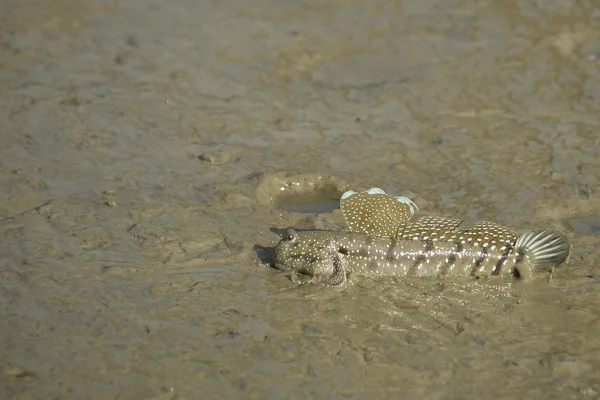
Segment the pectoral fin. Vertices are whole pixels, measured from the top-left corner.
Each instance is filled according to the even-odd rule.
[[[303,284],[310,283],[324,283],[329,286],[342,289],[348,288],[347,287],[348,278],[350,273],[350,269],[344,255],[339,253],[334,253],[323,256],[316,259],[313,264],[313,270],[312,277],[309,281],[298,282]]]
[[[326,281],[327,285],[337,288],[342,289],[346,289],[348,285],[348,279],[350,271],[349,267],[344,255],[340,254],[336,254],[334,257],[334,271],[332,276]]]

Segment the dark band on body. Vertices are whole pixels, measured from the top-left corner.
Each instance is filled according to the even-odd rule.
[[[504,263],[508,257],[513,248],[513,246],[508,244],[505,244],[506,248],[501,255],[500,259],[499,260],[495,266],[492,272],[492,275],[499,275]]]
[[[425,252],[428,253],[429,253],[433,251],[435,247],[434,242],[432,239],[427,239],[429,240],[425,240]]]
[[[365,241],[364,245],[360,247],[358,251],[358,255],[364,257],[368,257],[370,256],[369,249],[374,242],[375,241],[374,237],[368,236]]]
[[[392,262],[396,260],[396,256],[395,249],[399,241],[395,238],[391,238],[390,244],[388,248],[388,250],[386,254],[386,259],[388,262]]]
[[[411,266],[408,272],[408,276],[416,276],[419,267],[422,263],[426,261],[434,247],[434,242],[431,240],[425,240],[424,243],[424,248],[423,252],[416,257],[415,262]]]
[[[487,257],[488,255],[488,251],[487,247],[482,247],[481,253],[480,257],[477,258],[471,270],[470,275],[471,276],[476,276],[476,273],[483,262]]]
[[[457,258],[457,254],[455,253],[451,253],[447,258],[447,262],[444,263],[441,268],[439,272],[439,275],[443,276],[448,275],[451,266],[455,263]]]
[[[456,262],[458,255],[464,251],[464,249],[463,245],[460,241],[456,241],[454,244],[455,246],[454,250],[447,258],[447,262],[444,263],[441,268],[439,272],[439,275],[448,275],[450,271],[450,267]]]

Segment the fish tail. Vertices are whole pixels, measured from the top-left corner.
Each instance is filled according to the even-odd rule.
[[[532,273],[541,272],[552,272],[554,268],[565,262],[569,256],[571,247],[565,234],[554,230],[543,230],[524,234],[519,237],[515,244],[515,271],[518,276],[522,278],[530,278]]]

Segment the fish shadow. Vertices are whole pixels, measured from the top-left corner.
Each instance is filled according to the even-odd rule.
[[[274,258],[274,253],[276,245],[274,246],[263,246],[258,244],[254,244],[253,249],[258,259],[263,265],[268,266],[272,268],[275,268],[273,260]],[[285,234],[286,229],[276,228],[270,228],[270,231],[276,234],[282,238]]]
[[[275,246],[269,247],[264,246],[256,244],[252,247],[257,257],[263,265],[268,266],[275,269],[273,261]]]

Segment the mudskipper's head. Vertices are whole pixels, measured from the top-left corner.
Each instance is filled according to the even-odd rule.
[[[275,268],[282,270],[292,270],[297,273],[312,275],[311,266],[312,259],[303,242],[299,238],[299,233],[290,228],[286,230],[284,237],[277,245],[275,249],[274,262]]]

